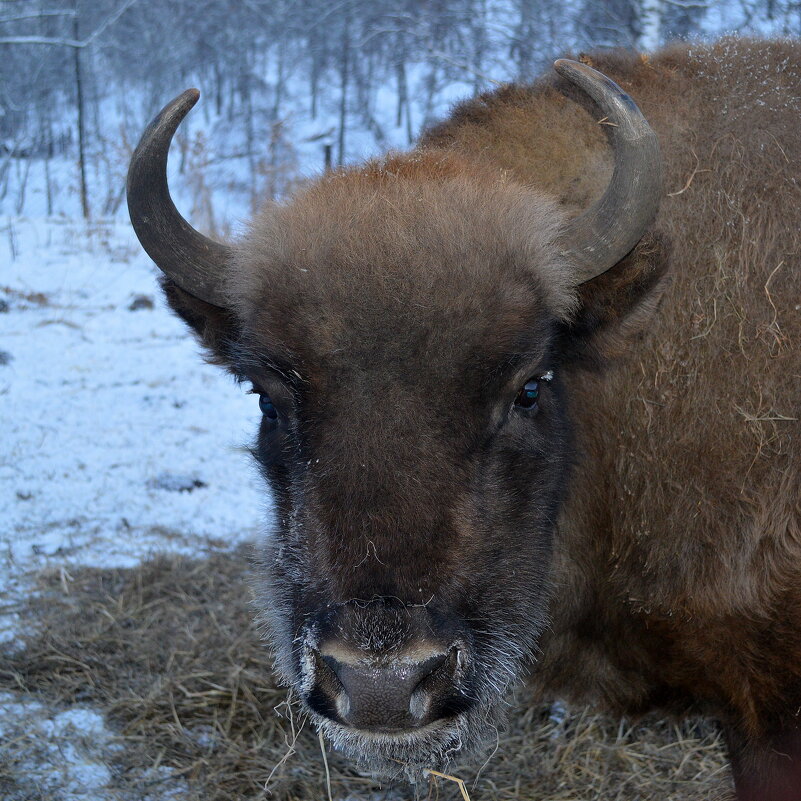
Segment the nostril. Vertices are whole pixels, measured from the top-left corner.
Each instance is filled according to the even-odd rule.
[[[439,654],[423,661],[416,666],[416,677],[419,677],[418,686],[426,681],[433,675],[445,667],[449,659],[449,654]]]
[[[324,656],[316,650],[312,650],[312,656],[314,663],[314,672],[317,682],[331,685],[331,689],[336,690],[342,690],[342,685],[336,670],[336,661],[329,657]]]
[[[307,702],[312,709],[325,717],[334,718],[341,717],[347,714],[349,702],[345,688],[337,672],[335,661],[320,654],[316,649],[312,649],[310,654],[313,665],[313,684],[307,696]]]
[[[438,716],[435,707],[444,697],[452,694],[455,689],[455,679],[457,671],[462,662],[461,650],[456,646],[452,646],[448,652],[423,663],[427,670],[424,676],[419,682],[412,693],[409,704],[409,710],[412,716],[418,720],[429,720]]]
[[[459,662],[459,649],[453,646],[448,653],[438,655],[427,660],[419,665],[419,670],[420,680],[415,688],[416,689],[442,678],[454,678]]]

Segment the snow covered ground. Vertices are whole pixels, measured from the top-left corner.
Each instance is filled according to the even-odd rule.
[[[69,570],[73,565],[124,566],[134,564],[156,551],[199,553],[228,548],[257,535],[270,504],[244,447],[253,436],[259,415],[257,401],[218,369],[204,364],[186,328],[167,311],[156,287],[155,268],[141,250],[128,224],[115,222],[86,224],[58,219],[6,218],[0,218],[0,639],[11,640],[26,626],[14,610],[15,603],[33,588],[33,577],[42,569]],[[97,712],[90,709],[52,710],[25,698],[0,694],[0,745],[22,735],[31,739],[31,757],[16,780],[54,801],[80,799],[95,801],[110,798],[103,789],[109,777],[102,758],[113,739]]]
[[[21,790],[23,799],[41,798],[56,801],[121,801],[120,795],[110,795],[108,789],[112,776],[105,762],[113,752],[123,747],[106,727],[102,716],[93,710],[79,707],[67,710],[56,711],[38,702],[3,693],[0,697],[0,741],[21,743],[25,746],[26,756],[17,766],[17,774],[14,778]],[[184,782],[172,780],[166,783],[159,795],[150,794],[129,801],[167,801],[171,798],[177,798],[185,789]],[[170,773],[169,769],[162,769],[165,780]],[[13,795],[9,801],[17,801]]]
[[[205,365],[184,325],[167,311],[157,289],[154,268],[139,246],[128,224],[84,224],[58,221],[15,219],[5,222],[16,229],[19,256],[0,255],[0,294],[6,310],[0,313],[1,358],[0,393],[3,445],[0,457],[0,546],[3,569],[17,572],[53,564],[126,565],[157,548],[196,550],[211,537],[219,545],[232,545],[255,534],[262,511],[256,476],[244,450],[258,419],[258,404],[219,369]]]

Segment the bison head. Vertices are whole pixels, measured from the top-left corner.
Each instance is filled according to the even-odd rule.
[[[454,754],[474,749],[497,726],[508,691],[533,656],[546,621],[552,542],[571,457],[569,410],[561,375],[569,332],[577,330],[585,308],[579,286],[617,263],[633,248],[653,219],[659,194],[659,160],[654,136],[629,98],[605,77],[575,62],[558,62],[559,71],[587,92],[611,120],[616,167],[610,185],[596,205],[574,220],[566,220],[554,202],[492,167],[444,150],[419,150],[328,174],[298,193],[290,202],[265,208],[240,243],[225,246],[203,237],[183,220],[170,200],[166,179],[167,150],[177,126],[198,97],[189,90],[166,107],[146,131],[132,161],[128,187],[130,214],[142,244],[165,274],[164,286],[172,306],[197,332],[214,358],[252,386],[260,401],[261,423],[254,453],[274,493],[276,516],[260,558],[260,612],[274,645],[279,671],[329,738],[367,766],[387,772],[442,766]]]

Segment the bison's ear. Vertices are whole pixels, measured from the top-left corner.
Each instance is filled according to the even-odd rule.
[[[582,363],[587,366],[598,366],[607,360],[622,355],[630,348],[632,340],[648,328],[670,281],[668,272],[670,251],[668,239],[661,234],[647,234],[629,254],[613,268],[580,286],[578,294],[580,303],[579,310],[571,322],[564,326],[563,355],[565,361]]]
[[[185,291],[169,278],[163,277],[161,283],[168,303],[172,310],[189,325],[206,351],[208,361],[230,369],[233,361],[233,347],[238,338],[238,323],[233,313],[224,308],[208,303]]]

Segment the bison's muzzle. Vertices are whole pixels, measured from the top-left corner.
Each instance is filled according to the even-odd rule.
[[[388,735],[399,735],[454,718],[473,703],[470,692],[469,647],[465,638],[455,634],[454,626],[438,620],[423,607],[406,607],[391,600],[377,599],[369,603],[349,602],[321,615],[306,630],[301,662],[305,700],[310,708],[323,718],[351,729]]]

